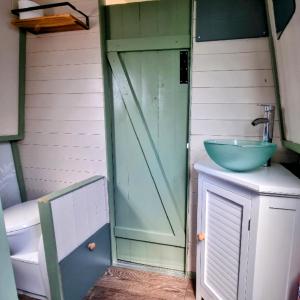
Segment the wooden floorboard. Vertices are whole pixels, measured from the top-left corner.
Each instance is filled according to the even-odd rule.
[[[100,299],[107,300],[121,300],[126,299],[139,300],[143,299],[148,300],[156,300],[160,299],[169,300],[173,299],[190,300],[195,300],[194,284],[190,280],[173,276],[163,275],[156,273],[146,272],[122,268],[110,267],[104,275],[95,285],[86,298],[86,300],[96,300]]]
[[[94,286],[90,291],[85,300],[180,300],[195,300],[195,287],[193,281],[188,279],[156,273],[140,271],[124,268],[110,267],[100,279],[96,282]],[[18,297],[21,300],[36,300],[34,299],[23,295]]]

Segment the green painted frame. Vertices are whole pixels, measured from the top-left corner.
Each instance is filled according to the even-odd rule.
[[[111,83],[111,73],[109,63],[105,52],[112,52],[116,50],[116,43],[124,47],[124,51],[130,51],[134,46],[139,48],[135,50],[142,50],[141,47],[136,44],[127,45],[128,43],[124,44],[122,40],[114,40],[106,41],[106,29],[105,4],[105,0],[98,0],[99,14],[101,51],[104,91],[105,120],[106,142],[107,164],[108,201],[109,205],[109,212],[111,228],[111,239],[112,261],[113,265],[118,265],[117,256],[116,242],[114,230],[115,223],[114,204],[114,170],[113,147],[113,127],[112,98],[110,89]],[[177,49],[186,47],[190,50],[189,69],[190,67],[189,78],[192,79],[192,61],[193,37],[192,33],[193,25],[193,13],[195,8],[193,0],[190,0],[191,4],[190,19],[190,25],[191,31],[190,35],[172,36],[168,36],[168,45],[172,45],[170,49]],[[189,179],[189,166],[190,150],[187,153],[187,166],[186,171],[187,175],[186,194],[186,212],[189,213],[189,196],[191,187]],[[191,90],[192,86],[190,85],[188,100],[189,113],[187,131],[188,129],[188,137],[190,137],[191,103]],[[186,266],[187,259],[189,255],[189,250],[186,246],[185,267],[185,276],[189,276],[194,272],[187,271]],[[186,245],[189,245],[189,241],[193,238],[186,234]],[[160,43],[160,47],[165,47],[165,42],[161,40]],[[186,233],[188,230],[188,216],[186,219]],[[144,266],[145,269],[151,269],[151,267]],[[131,39],[135,41],[139,39]]]
[[[13,300],[18,300],[17,291],[13,271],[12,264],[10,258],[9,247],[6,235],[4,220],[2,207],[0,198],[0,263],[1,267],[0,278],[0,299]]]
[[[28,200],[27,195],[25,183],[23,173],[18,145],[17,141],[12,141],[11,144],[12,153],[15,166],[17,180],[19,188],[21,199],[22,202],[24,202]]]
[[[161,37],[143,38],[126,39],[126,40],[122,39],[118,40],[107,40],[107,52],[124,52],[148,50],[154,50],[179,49],[186,48],[190,41],[190,35],[180,35],[178,36],[165,36]]]
[[[300,144],[292,142],[287,140],[285,140],[281,141],[283,142],[284,147],[297,153],[300,154]]]
[[[55,236],[53,220],[51,207],[51,203],[47,201],[43,202],[39,202],[39,210],[41,226],[42,230],[45,253],[46,262],[49,281],[51,297],[51,299],[56,300],[64,300],[63,296],[61,276],[59,267]]]
[[[25,76],[26,71],[25,67],[26,63],[26,32],[21,30],[19,36],[19,81],[18,85],[19,87],[18,96],[19,100],[18,121],[18,134],[14,135],[6,136],[0,136],[0,142],[11,141],[21,140],[24,138],[25,112]]]
[[[114,210],[114,168],[113,161],[114,163],[113,154],[113,134],[112,99],[110,87],[111,85],[109,64],[106,55],[107,48],[106,45],[106,30],[105,23],[106,25],[105,8],[105,0],[98,0],[99,17],[100,31],[100,43],[102,66],[103,77],[104,91],[104,99],[105,121],[106,144],[107,166],[107,185],[108,195],[109,211],[111,240],[112,261],[113,265],[117,263],[117,255],[116,242],[114,234],[115,217]]]
[[[43,239],[44,244],[47,270],[50,284],[51,300],[62,300],[64,299],[61,276],[58,260],[53,220],[51,206],[51,201],[70,193],[104,178],[104,176],[95,176],[74,184],[66,188],[56,192],[51,193],[40,198],[39,198],[38,202],[40,217]]]
[[[186,176],[187,180],[186,189],[186,220],[186,244],[185,269],[185,276],[192,279],[196,278],[195,274],[196,273],[190,270],[187,270],[187,261],[190,257],[192,252],[189,246],[193,238],[190,234],[190,226],[192,226],[190,219],[190,213],[191,215],[190,206],[192,200],[190,196],[190,193],[192,189],[191,176],[189,170],[189,166],[191,155],[190,148],[191,126],[192,112],[191,107],[192,84],[190,84],[188,99],[189,112],[187,129],[188,131],[188,140],[187,163],[187,167]],[[190,38],[190,46],[189,69],[189,78],[191,82],[192,76],[193,71],[191,66],[193,65],[193,50],[194,38],[192,33],[193,31],[193,27],[195,24],[192,16],[193,16],[196,9],[196,2],[191,0],[190,24],[191,31]]]
[[[284,120],[282,108],[281,103],[280,89],[277,64],[275,47],[274,40],[277,40],[277,34],[274,14],[273,5],[270,0],[265,0],[266,10],[267,11],[268,23],[270,33],[269,42],[271,54],[274,80],[275,90],[276,101],[278,112],[279,117],[280,127],[281,140],[284,147],[297,153],[300,154],[300,144],[290,141],[286,140],[286,136],[284,126]]]

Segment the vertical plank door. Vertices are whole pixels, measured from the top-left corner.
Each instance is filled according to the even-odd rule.
[[[107,55],[112,75],[112,87],[114,162],[115,233],[118,259],[125,261],[179,270],[184,270],[187,163],[188,104],[189,84],[182,81],[183,63],[181,56],[188,52],[190,41],[190,1],[165,0],[145,3],[116,6],[107,9],[108,36],[107,47]]]

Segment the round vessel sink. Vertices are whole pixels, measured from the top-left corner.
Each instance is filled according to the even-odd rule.
[[[222,167],[230,170],[240,172],[253,170],[262,166],[272,157],[275,152],[277,147],[276,144],[260,141],[236,140],[206,140],[204,142],[205,148],[208,154],[213,161]]]

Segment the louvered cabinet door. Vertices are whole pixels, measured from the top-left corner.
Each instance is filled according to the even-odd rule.
[[[201,185],[201,190],[199,190],[198,227],[198,238],[199,240],[197,250],[197,299],[201,300],[202,298],[206,300],[216,299],[229,300],[241,300],[246,298],[246,281],[248,254],[249,228],[251,200],[233,192],[224,189],[218,186],[204,181]]]

